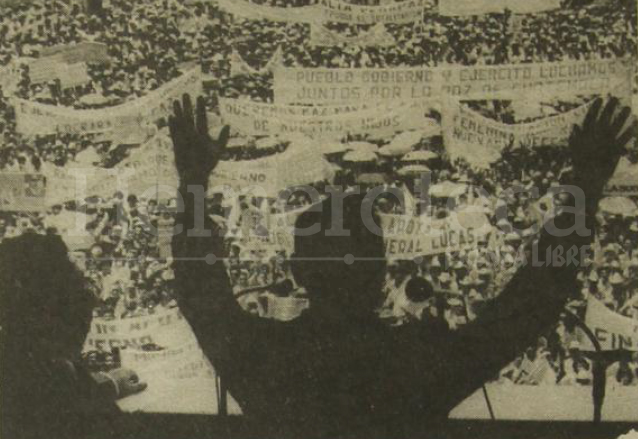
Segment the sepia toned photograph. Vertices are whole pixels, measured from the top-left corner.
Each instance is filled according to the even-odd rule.
[[[623,0],[0,0],[0,439],[210,439],[629,438],[638,431],[638,148],[637,1]]]

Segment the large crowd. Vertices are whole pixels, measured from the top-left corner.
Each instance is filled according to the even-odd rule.
[[[309,25],[244,19],[226,13],[213,2],[181,2],[170,0],[131,2],[111,0],[100,15],[90,15],[61,1],[27,4],[3,10],[0,16],[0,67],[15,62],[22,71],[14,93],[21,98],[77,109],[106,107],[138,98],[179,76],[189,64],[200,64],[206,74],[205,91],[211,111],[221,96],[272,102],[272,72],[263,70],[279,50],[282,65],[312,67],[383,67],[523,63],[624,57],[636,54],[636,7],[628,4],[605,3],[590,9],[553,11],[534,15],[492,14],[469,17],[443,17],[430,8],[417,23],[385,26],[397,44],[388,47],[318,46],[311,44]],[[173,222],[173,201],[118,193],[58,203],[42,213],[2,212],[0,219],[0,239],[31,230],[63,233],[80,215],[86,224],[86,237],[71,245],[99,302],[94,316],[116,320],[150,314],[174,305],[169,236],[149,234],[149,227],[165,230]],[[409,260],[389,259],[384,289],[387,299],[378,312],[381,319],[393,325],[432,320],[454,329],[470,321],[487,301],[496,296],[520,264],[521,249],[534,235],[508,231],[480,241],[474,249]],[[569,172],[569,163],[560,144],[529,150],[510,150],[488,169],[476,169],[464,161],[449,159],[441,136],[426,136],[412,142],[409,151],[430,151],[429,158],[415,164],[428,168],[433,185],[468,188],[455,201],[456,208],[482,205],[493,227],[505,227],[496,220],[496,212],[505,209],[509,222],[521,230],[539,223],[550,206],[524,192],[501,196],[509,186],[538,187],[543,195]],[[286,250],[273,245],[254,248],[238,237],[237,231],[258,231],[264,213],[282,213],[278,200],[247,196],[230,201],[221,194],[211,194],[209,205],[213,219],[221,222],[228,232],[228,272],[243,308],[265,318],[291,319],[308,305],[303,289],[297,286],[288,266]],[[581,292],[575,292],[568,309],[582,317],[588,295],[593,295],[618,313],[638,320],[638,210],[624,212],[600,212],[596,252],[591,265],[580,270]],[[111,168],[127,157],[131,145],[115,144],[98,136],[61,133],[28,139],[17,132],[9,90],[0,90],[0,170],[32,173],[84,164]],[[591,384],[591,363],[579,348],[582,341],[567,318],[500,374],[499,381],[523,384]],[[348,160],[348,148],[327,156],[337,171],[334,182],[347,185],[383,185],[413,194],[413,174],[402,172],[402,157],[378,157],[375,152],[393,140],[349,136],[342,140],[373,150],[373,160]],[[65,90],[59,81],[32,82],[28,65],[45,47],[89,41],[107,44],[109,62],[87,65],[88,83]],[[225,160],[250,160],[284,152],[290,143],[282,139],[266,142],[253,138],[239,138],[226,153]],[[510,124],[543,116],[520,116],[511,101],[473,101],[466,104],[488,117]],[[622,385],[638,384],[638,362],[621,362],[609,372]],[[442,219],[451,214],[441,195],[418,214]],[[423,298],[412,287],[414,278],[426,280],[438,293],[432,298]],[[576,107],[588,98],[544,103],[556,114]],[[386,196],[376,204],[381,213],[402,213],[400,202]],[[327,23],[328,29],[349,35],[365,32],[370,27]],[[233,54],[237,55],[256,72],[231,75]],[[287,200],[288,209],[301,209],[311,201],[294,190]],[[281,7],[304,7],[305,1],[275,0],[258,3]],[[226,219],[232,209],[239,212],[233,224]],[[475,194],[474,187],[484,188],[490,197]],[[320,192],[328,181],[313,183]],[[627,159],[637,161],[634,149]]]

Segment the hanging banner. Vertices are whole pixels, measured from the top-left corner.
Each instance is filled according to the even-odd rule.
[[[26,5],[34,2],[36,0],[0,0],[0,6],[4,7],[9,6]]]
[[[60,80],[60,85],[63,90],[73,88],[87,84],[91,81],[91,77],[88,75],[87,66],[84,62],[71,65],[59,65],[55,73],[56,77]]]
[[[20,173],[2,172],[0,175],[0,211],[34,212],[41,211],[46,209],[46,180],[44,176],[40,174]]]
[[[84,352],[93,351],[110,351],[114,348],[132,348],[141,349],[144,345],[153,344],[167,348],[176,348],[195,342],[195,337],[190,327],[178,308],[170,308],[149,316],[110,319],[94,318],[84,345]]]
[[[589,296],[587,303],[587,309],[585,319],[585,323],[593,333],[604,351],[627,350],[634,351],[638,351],[638,320],[623,316],[607,308],[603,303],[591,296]],[[588,338],[581,334],[581,350],[593,351],[594,347]]]
[[[42,49],[39,58],[34,59],[29,62],[29,76],[32,83],[36,84],[50,81],[58,78],[62,83],[63,88],[70,88],[88,83],[90,80],[87,71],[86,63],[105,63],[109,61],[108,52],[108,47],[106,44],[94,42],[81,42],[83,43],[59,45]]]
[[[189,379],[201,377],[206,378],[215,378],[214,370],[203,352],[196,343],[191,343],[186,345],[171,349],[166,349],[159,351],[146,352],[135,349],[125,349],[120,352],[121,366],[137,372],[142,377],[149,376],[160,377],[166,379]]]
[[[559,9],[561,8],[561,0],[528,0],[524,1],[516,0],[505,0],[505,4],[504,7],[516,14],[537,14]]]
[[[301,113],[301,107],[269,104],[256,105],[249,102],[235,99],[220,99],[220,111],[224,122],[243,134],[250,135],[275,135],[301,133],[310,137],[333,138],[341,138],[347,134],[373,134],[383,136],[390,136],[399,131],[403,131],[422,128],[426,121],[424,109],[416,104],[410,105],[379,106],[372,108],[361,108],[357,111],[351,111],[356,107],[334,107],[324,112],[331,113],[324,116],[314,115],[293,115]],[[315,113],[323,111],[319,108]],[[273,107],[268,110],[264,107]]]
[[[250,66],[234,48],[231,54],[230,59],[230,76],[247,75],[264,75],[273,72],[277,66],[282,65],[283,55],[283,50],[279,47],[265,66],[260,69],[256,69]]]
[[[17,61],[11,61],[10,63],[0,68],[0,87],[5,95],[10,95],[16,92],[19,83],[21,78],[21,67]]]
[[[11,99],[15,108],[17,129],[19,133],[26,135],[46,135],[60,132],[67,133],[110,133],[114,136],[121,136],[123,131],[136,132],[146,129],[148,124],[168,115],[172,110],[173,101],[180,98],[184,92],[196,96],[202,93],[201,69],[197,67],[187,72],[180,77],[164,85],[145,96],[118,106],[96,110],[78,110],[37,103],[17,98]]]
[[[605,190],[605,194],[609,196],[638,196],[638,164],[631,163],[627,158],[623,157],[620,161],[616,169],[616,171],[608,183]]]
[[[133,193],[146,198],[173,198],[179,181],[174,162],[174,155],[172,142],[166,130],[161,130],[145,143],[133,151],[130,156],[117,165],[112,171],[98,180],[93,180],[88,190],[89,194],[108,198],[118,191],[125,193]]]
[[[49,58],[47,59],[55,58],[60,61],[69,64],[73,64],[81,62],[90,63],[98,63],[111,61],[108,55],[108,47],[106,44],[97,42],[82,42],[75,44],[66,44],[43,48],[40,52],[40,59]]]
[[[387,47],[396,45],[396,41],[392,35],[388,32],[383,23],[379,23],[367,31],[362,32],[355,36],[344,36],[339,32],[328,29],[322,24],[312,24],[310,32],[310,44],[316,46],[333,46],[342,44],[366,47]]]
[[[376,6],[371,6],[355,5],[342,0],[319,0],[318,7],[320,12],[319,16],[323,22],[334,22],[352,24],[367,24],[388,23],[399,24],[410,23],[421,20],[423,16],[424,7],[429,4],[424,0],[407,0]]]
[[[535,14],[560,8],[560,0],[531,0],[527,1],[513,0],[439,0],[439,14],[447,16],[460,16],[483,15],[489,13],[503,13],[506,9],[518,14]]]
[[[55,57],[68,64],[74,64],[79,62],[96,63],[109,61],[108,46],[103,43],[98,43],[91,41],[74,44],[63,44],[56,46],[46,47],[40,51],[40,58],[51,57]]]
[[[439,0],[439,14],[446,16],[461,16],[482,15],[490,13],[496,13],[503,12],[505,0]]]
[[[294,226],[297,218],[301,212],[288,212],[279,214],[265,215],[262,225],[263,229],[259,230],[263,233],[258,233],[254,230],[249,230],[239,238],[239,242],[245,247],[257,251],[265,251],[269,250],[276,251],[284,251],[290,256],[294,251]]]
[[[291,187],[324,181],[332,181],[334,174],[334,169],[323,157],[318,151],[310,149],[297,149],[289,147],[285,152],[260,159],[245,161],[221,161],[214,170],[209,182],[209,188],[219,187],[224,185],[229,186],[235,190],[242,190],[250,187],[260,192],[265,196],[278,196],[281,191]]]
[[[356,69],[342,68],[280,68],[275,71],[274,80],[275,102],[320,105],[362,101],[427,99],[447,96],[465,100],[478,99],[517,99],[528,94],[546,93],[556,97],[589,94],[603,94],[622,87],[629,91],[633,80],[635,60],[623,59],[591,61],[573,61],[550,63],[465,67],[445,66],[434,68],[361,68]]]
[[[571,133],[573,125],[582,123],[589,109],[590,104],[586,104],[565,113],[541,119],[530,123],[514,124],[505,124],[486,117],[458,102],[449,101],[445,106],[445,114],[442,121],[444,137],[447,152],[453,160],[461,158],[476,166],[483,167],[499,159],[503,148],[510,146],[514,148],[528,148],[549,145],[562,145],[566,143]]]
[[[46,205],[50,206],[63,203],[69,201],[85,199],[87,196],[93,195],[89,189],[103,181],[110,178],[115,172],[111,169],[100,168],[95,166],[79,167],[66,167],[48,166],[43,173],[47,182]]]
[[[476,248],[480,240],[487,237],[493,230],[486,215],[473,212],[452,212],[455,219],[435,220],[431,218],[391,214],[381,215],[381,220],[384,237],[386,257],[410,260],[419,256],[426,256]]]
[[[240,18],[255,20],[267,20],[277,22],[300,23],[309,23],[313,21],[317,10],[315,6],[291,7],[292,8],[266,6],[257,4],[247,0],[218,0],[217,3],[221,9]]]
[[[302,185],[332,179],[334,175],[334,170],[318,151],[311,149],[298,149],[290,148],[283,153],[261,159],[240,161],[220,161],[210,178],[209,188],[213,189],[225,185],[237,190],[251,187],[264,191],[269,196],[276,196],[281,191],[293,186]],[[175,166],[172,142],[163,129],[147,142],[136,150],[113,170],[88,188],[88,194],[104,197],[110,197],[116,192],[133,193],[146,198],[173,198],[179,181]]]

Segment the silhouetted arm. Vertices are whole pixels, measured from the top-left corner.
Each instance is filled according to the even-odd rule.
[[[228,334],[230,326],[243,317],[243,312],[234,297],[224,264],[223,237],[218,226],[205,213],[205,195],[208,189],[209,176],[218,162],[229,135],[228,127],[223,128],[218,139],[214,141],[209,135],[203,98],[198,99],[195,116],[189,96],[185,95],[182,104],[175,102],[173,115],[169,120],[170,131],[174,146],[175,160],[180,180],[178,191],[178,210],[172,243],[173,265],[180,309],[191,326],[203,350],[219,370],[219,362],[224,356],[224,339]]]
[[[487,381],[494,378],[500,370],[531,345],[557,322],[567,300],[577,289],[576,275],[578,267],[573,263],[560,265],[552,264],[539,266],[528,252],[526,265],[517,273],[501,294],[488,305],[478,318],[455,333],[447,336],[444,342],[438,343],[431,367],[433,383],[445,381],[445,396],[436,402],[441,412],[447,412]],[[605,185],[613,173],[626,144],[635,131],[635,124],[628,130],[622,131],[631,112],[625,107],[614,118],[619,102],[613,98],[601,111],[602,100],[597,100],[589,111],[582,128],[575,127],[570,142],[574,172],[573,185],[581,188],[587,199],[583,207],[574,213],[560,213],[555,220],[556,228],[565,230],[574,225],[577,218],[583,219],[591,236],[579,236],[575,231],[564,237],[556,236],[549,227],[544,227],[538,242],[537,252],[538,260],[545,262],[548,248],[552,251],[559,247],[565,252],[575,246],[579,251],[575,259],[582,264],[581,249],[588,246],[593,238],[595,222],[594,216]]]

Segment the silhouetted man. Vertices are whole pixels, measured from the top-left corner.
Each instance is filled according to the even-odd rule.
[[[131,370],[119,369],[109,374],[91,374],[82,366],[80,354],[89,329],[95,298],[87,288],[82,274],[69,259],[67,248],[59,236],[46,236],[28,233],[16,238],[7,239],[0,244],[0,389],[1,437],[8,439],[80,439],[122,437],[122,431],[131,426],[115,404],[115,399],[143,390],[145,386]]]
[[[308,290],[311,306],[299,319],[286,323],[263,320],[244,313],[234,298],[223,263],[222,238],[213,223],[204,224],[211,237],[190,237],[184,232],[195,228],[196,218],[203,211],[204,199],[188,192],[187,185],[199,186],[206,193],[209,175],[215,167],[228,138],[229,128],[225,127],[216,141],[209,138],[204,102],[200,97],[195,113],[188,95],[181,104],[176,102],[170,126],[184,207],[176,222],[185,230],[174,237],[173,250],[181,309],[195,331],[201,345],[249,419],[266,433],[328,436],[366,429],[377,431],[406,422],[445,419],[450,410],[495,375],[556,322],[570,292],[575,291],[577,266],[524,267],[477,319],[455,332],[432,331],[427,325],[408,325],[398,328],[385,327],[372,311],[382,303],[381,287],[385,268],[383,238],[370,231],[362,222],[362,197],[348,196],[336,213],[330,198],[321,204],[321,211],[308,211],[298,217],[297,230],[319,225],[321,231],[307,236],[296,236],[292,267],[296,280]],[[575,213],[562,213],[554,222],[559,229],[567,229],[582,218],[593,235],[583,237],[573,233],[560,238],[543,231],[537,248],[542,256],[548,247],[586,246],[593,237],[594,216],[605,185],[634,129],[622,131],[631,111],[625,107],[617,115],[618,101],[611,99],[605,107],[599,98],[590,109],[582,128],[575,127],[570,142],[574,171],[573,184],[584,190],[587,205]],[[351,236],[326,236],[325,232],[333,226],[333,212]]]

